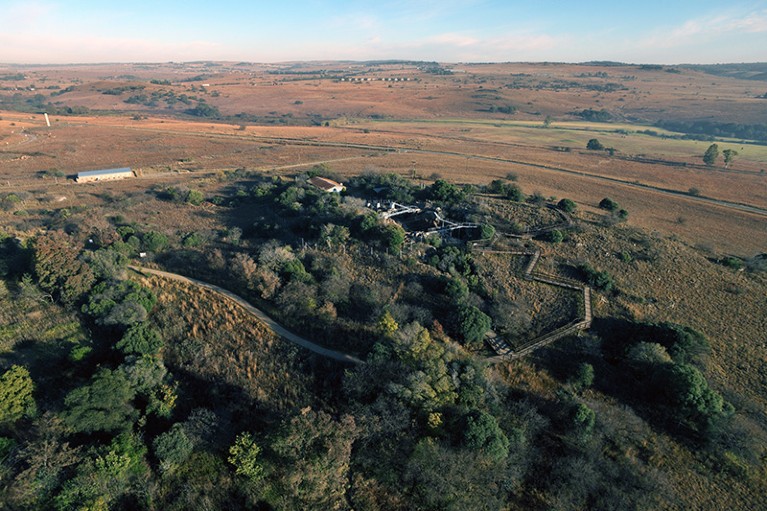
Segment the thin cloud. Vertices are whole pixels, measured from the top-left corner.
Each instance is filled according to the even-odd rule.
[[[410,41],[390,41],[377,36],[369,39],[363,44],[351,47],[315,48],[326,58],[409,58],[421,60],[460,61],[499,61],[522,60],[552,60],[552,50],[568,47],[573,42],[562,36],[553,36],[541,33],[519,33],[485,38],[469,33],[447,32]]]
[[[24,1],[22,2],[14,2],[5,8],[6,18],[7,23],[6,30],[11,27],[26,26],[32,25],[45,18],[50,14],[54,12],[57,7],[53,4],[35,1]]]
[[[120,37],[80,36],[71,36],[65,39],[52,35],[28,35],[24,36],[5,34],[0,34],[0,46],[14,44],[16,49],[15,60],[21,62],[54,63],[95,62],[113,62],[183,60],[217,59],[228,57],[228,51],[220,44],[207,41],[164,42]]]
[[[425,45],[436,44],[446,45],[454,47],[474,47],[481,43],[480,39],[456,33],[445,33],[427,39]]]
[[[638,46],[645,48],[671,48],[677,46],[692,44],[702,39],[710,39],[733,33],[762,33],[767,32],[767,10],[755,11],[742,15],[730,14],[692,19],[674,28],[656,33],[639,42]]]
[[[375,16],[364,13],[355,13],[346,15],[333,17],[330,21],[331,28],[346,28],[351,27],[358,30],[373,30],[378,29],[381,25],[380,21]]]

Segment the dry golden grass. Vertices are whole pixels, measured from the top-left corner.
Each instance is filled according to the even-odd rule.
[[[494,293],[498,293],[498,298],[521,306],[519,313],[530,320],[529,327],[517,338],[507,340],[513,345],[517,345],[560,327],[577,318],[580,312],[580,308],[578,300],[579,292],[536,282],[527,281],[520,275],[529,257],[489,253],[485,254],[477,253],[474,258],[478,266],[478,273],[483,284]]]
[[[583,232],[572,234],[572,241],[551,247],[551,257],[542,259],[541,271],[557,271],[554,261],[587,261],[597,268],[607,270],[615,279],[620,295],[615,298],[597,293],[594,297],[594,313],[598,318],[626,314],[643,321],[671,321],[691,326],[704,333],[711,343],[712,349],[709,365],[709,376],[719,389],[725,389],[754,403],[763,410],[767,405],[767,367],[764,356],[765,340],[763,334],[767,329],[767,274],[731,270],[711,261],[703,254],[680,243],[627,227],[587,227]],[[618,256],[622,250],[632,254],[635,260],[629,263],[622,262]]]
[[[409,175],[413,168],[419,176],[440,175],[452,181],[483,184],[514,171],[527,194],[537,190],[547,196],[570,197],[589,211],[606,195],[616,200],[631,213],[631,224],[679,236],[692,245],[709,244],[716,250],[749,256],[764,249],[765,217],[705,203],[683,196],[673,196],[633,185],[634,181],[651,186],[682,191],[697,187],[704,196],[767,207],[767,178],[749,170],[743,161],[736,164],[736,172],[637,163],[579,151],[564,153],[539,145],[522,146],[513,141],[499,144],[485,142],[487,134],[505,128],[483,127],[481,133],[455,133],[456,126],[436,126],[426,134],[406,132],[399,134],[386,130],[366,133],[355,129],[316,127],[250,127],[243,131],[229,125],[155,119],[139,121],[116,117],[73,118],[49,131],[44,129],[27,130],[38,138],[20,147],[35,155],[23,160],[1,161],[7,190],[46,188],[54,195],[71,197],[82,190],[69,182],[39,179],[36,172],[56,168],[69,174],[78,170],[129,165],[141,172],[143,179],[90,186],[89,190],[116,193],[146,189],[152,183],[193,183],[207,172],[240,167],[294,173],[323,161],[342,174],[353,175],[369,167]],[[389,153],[361,149],[274,144],[261,137],[292,138],[319,142],[351,143],[416,149],[435,153],[404,151]],[[515,163],[481,160],[473,156],[488,156],[567,169],[577,174]],[[401,130],[423,129],[419,125],[406,123],[400,126]],[[619,179],[626,183],[607,181],[601,178]]]
[[[641,321],[668,321],[690,326],[704,333],[711,343],[712,352],[706,361],[706,374],[713,387],[735,405],[736,415],[733,421],[742,441],[754,446],[754,457],[764,459],[765,452],[759,440],[764,437],[764,410],[767,406],[767,360],[764,356],[765,342],[763,334],[767,329],[767,274],[733,271],[711,261],[699,252],[675,241],[652,235],[635,228],[618,226],[609,228],[586,225],[582,230],[572,233],[572,240],[559,245],[549,245],[539,264],[542,271],[569,274],[569,267],[584,261],[613,275],[618,291],[616,295],[594,292],[593,299],[595,317],[628,317]],[[636,456],[661,471],[675,490],[680,501],[666,509],[760,509],[767,486],[763,462],[744,468],[726,459],[726,454],[712,450],[692,450],[678,439],[652,427],[613,398],[592,390],[584,394],[587,404],[596,411],[598,420],[618,420],[615,415],[620,410],[634,418],[619,421],[625,429],[626,445],[612,445],[621,450],[622,456]],[[544,400],[555,400],[561,384],[531,360],[521,360],[498,366],[499,376],[513,386]],[[622,262],[618,255],[622,250],[633,255],[634,262]],[[584,342],[574,338],[571,343]]]
[[[421,117],[435,118],[448,117],[479,118],[488,117],[487,106],[514,105],[520,109],[514,118],[543,119],[546,115],[565,116],[572,111],[588,108],[605,108],[617,115],[641,119],[713,117],[732,122],[763,122],[763,101],[755,98],[760,92],[753,81],[713,76],[685,69],[673,74],[662,70],[642,70],[635,66],[604,67],[583,65],[514,63],[510,64],[471,64],[447,65],[456,71],[454,75],[441,76],[424,73],[412,65],[375,65],[375,71],[369,66],[327,62],[322,64],[326,70],[336,70],[372,80],[364,83],[339,82],[332,77],[322,78],[268,73],[290,66],[222,63],[218,65],[192,64],[49,66],[21,70],[28,78],[22,82],[7,82],[13,86],[73,86],[74,90],[50,99],[68,106],[84,105],[106,110],[153,110],[142,105],[126,105],[124,101],[131,93],[115,96],[102,94],[100,90],[125,85],[144,85],[143,93],[164,90],[205,99],[226,114],[246,113],[262,116],[291,114],[296,117],[318,114],[328,117],[381,115],[408,119],[418,112]],[[598,92],[588,87],[617,82],[624,90]],[[149,79],[171,79],[172,85],[150,84]],[[404,82],[379,81],[385,77],[412,79]],[[173,109],[179,112],[189,107],[178,102]],[[195,76],[204,76],[203,81],[181,81]],[[508,119],[509,115],[493,114],[492,119]],[[607,72],[607,77],[583,76]],[[47,91],[21,91],[30,95]]]
[[[250,399],[267,407],[286,410],[309,405],[313,395],[312,372],[307,364],[308,353],[279,338],[239,306],[213,292],[173,281],[153,277],[141,279],[142,283],[151,288],[158,296],[157,308],[154,314],[166,335],[165,359],[169,365],[188,371],[210,382],[223,382],[242,389]]]

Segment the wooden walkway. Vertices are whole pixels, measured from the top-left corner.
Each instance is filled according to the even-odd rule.
[[[540,272],[535,272],[535,268],[540,259],[540,251],[515,251],[481,250],[485,253],[501,253],[519,256],[529,256],[530,260],[525,269],[523,275],[525,279],[576,291],[583,292],[583,308],[578,318],[561,327],[530,340],[513,350],[504,339],[496,337],[489,337],[487,341],[491,348],[496,352],[496,356],[487,359],[492,363],[504,362],[521,358],[540,348],[548,345],[564,337],[575,334],[591,327],[592,319],[591,288],[578,281]]]
[[[524,272],[525,279],[583,292],[583,310],[579,318],[559,328],[528,341],[514,350],[503,339],[492,334],[485,340],[497,354],[486,359],[491,363],[498,363],[518,359],[530,354],[537,349],[552,343],[557,340],[589,328],[592,321],[591,288],[579,282],[561,277],[535,272],[534,270],[540,258],[540,251],[513,251],[481,250],[485,253],[501,253],[509,255],[532,257]],[[211,290],[225,298],[233,301],[264,323],[279,336],[319,355],[352,364],[365,363],[353,355],[329,349],[312,342],[289,331],[241,297],[221,287],[177,274],[140,266],[132,265],[128,267],[142,275],[153,275],[186,283]]]

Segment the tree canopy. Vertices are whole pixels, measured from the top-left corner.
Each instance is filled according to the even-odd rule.
[[[244,432],[237,435],[235,442],[229,447],[229,453],[228,462],[235,467],[235,473],[255,481],[263,475],[263,469],[260,458],[261,450],[250,433]]]
[[[36,408],[34,397],[33,395],[35,387],[29,372],[25,367],[17,365],[13,365],[0,376],[0,424],[4,424],[13,422],[25,416],[30,416],[34,415]]]
[[[598,139],[594,138],[591,138],[587,143],[586,148],[589,150],[604,150],[604,146]]]
[[[484,339],[486,333],[491,327],[492,322],[490,317],[475,306],[461,306],[458,311],[458,323],[459,331],[463,340],[468,346],[479,347]]]
[[[714,143],[709,146],[705,152],[702,158],[704,162],[707,166],[713,166],[718,158],[719,156],[719,148],[718,144]]]
[[[73,304],[89,291],[95,280],[93,270],[80,257],[81,250],[73,242],[69,236],[62,231],[52,231],[38,237],[34,244],[34,268],[40,287],[53,294],[66,304]]]
[[[90,382],[70,392],[64,400],[65,410],[62,415],[66,424],[76,431],[90,433],[98,431],[111,432],[117,432],[130,428],[137,415],[137,411],[131,403],[135,393],[127,378],[122,372],[104,369],[95,374]]]

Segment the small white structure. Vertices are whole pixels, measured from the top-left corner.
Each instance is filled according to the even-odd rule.
[[[309,179],[308,182],[314,186],[326,192],[331,193],[339,193],[345,189],[344,183],[339,183],[329,179],[318,176],[316,176]]]
[[[80,183],[89,182],[106,181],[117,180],[132,177],[134,174],[130,168],[117,168],[115,169],[110,169],[98,170],[79,172],[77,175],[76,182]]]

